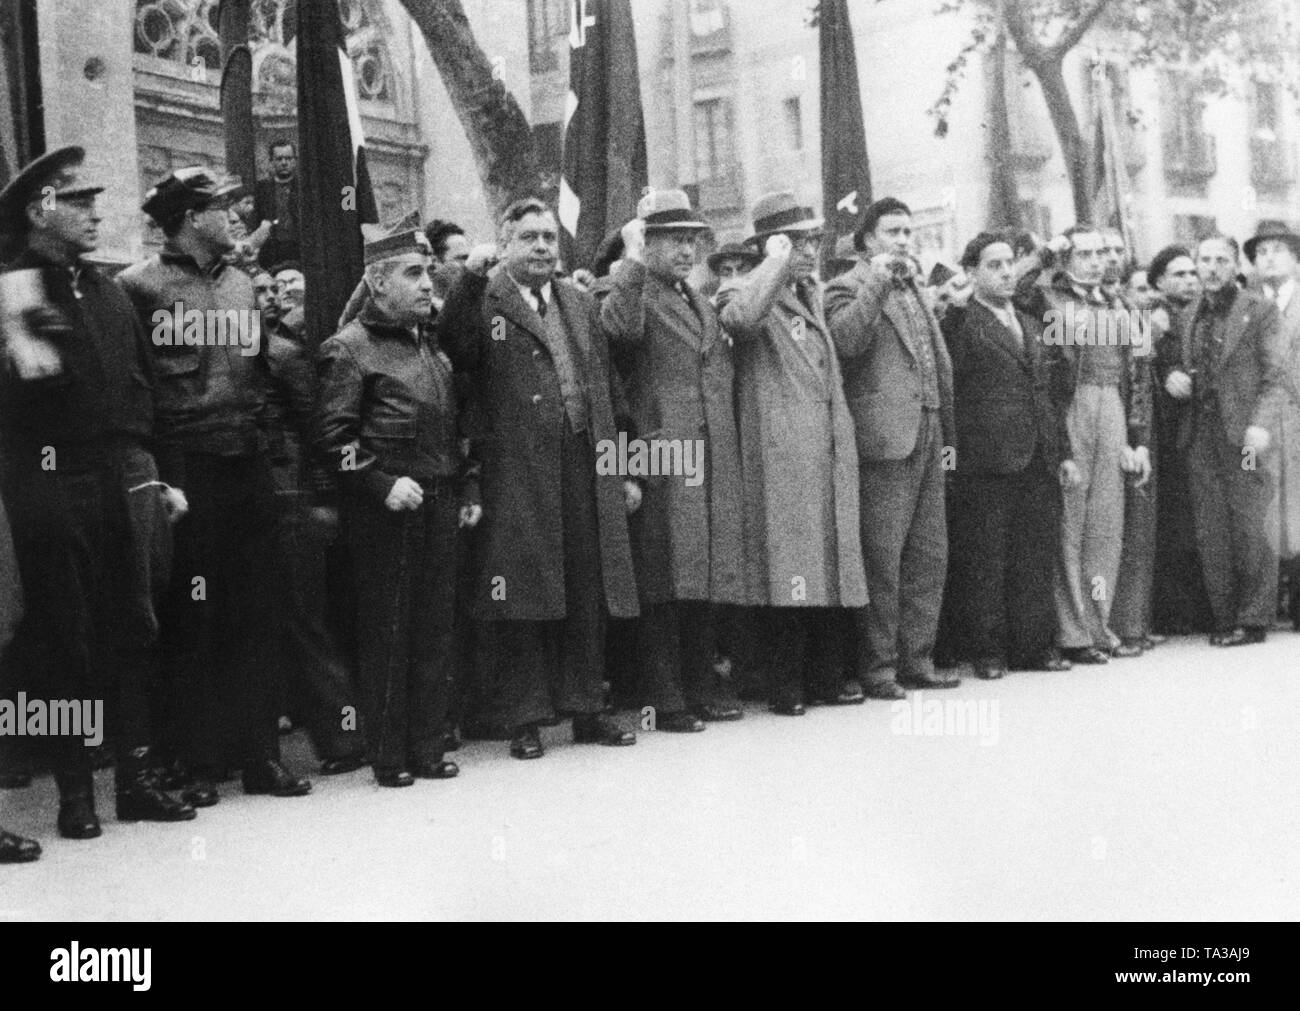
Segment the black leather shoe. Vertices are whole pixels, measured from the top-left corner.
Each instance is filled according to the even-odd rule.
[[[573,741],[579,744],[596,744],[612,747],[630,746],[636,743],[635,733],[621,729],[614,720],[603,713],[576,715],[573,719]]]
[[[684,711],[679,712],[663,714],[656,717],[654,729],[661,732],[670,733],[695,733],[704,731],[707,723],[692,713]]]
[[[1091,665],[1102,665],[1109,662],[1110,656],[1103,650],[1096,647],[1080,647],[1063,650],[1063,655],[1074,664]]]
[[[510,746],[510,753],[512,757],[521,760],[528,760],[542,757],[544,753],[537,725],[529,724],[517,728],[512,736]]]
[[[1142,638],[1142,645],[1145,650],[1150,650],[1167,642],[1169,638],[1164,635],[1153,633],[1149,633]]]
[[[787,716],[803,716],[806,712],[806,706],[801,702],[790,700],[785,700],[772,703],[769,708],[773,714]]]
[[[194,779],[181,791],[181,798],[193,808],[204,808],[214,806],[219,802],[220,798],[219,790],[213,782],[202,779]]]
[[[137,821],[176,822],[193,820],[197,814],[192,805],[169,795],[161,789],[148,747],[140,747],[125,753],[119,757],[116,772],[116,816],[119,821],[132,822]]]
[[[976,677],[982,680],[999,680],[1007,675],[1007,667],[1003,661],[995,659],[987,659],[974,662],[974,670]]]
[[[1144,651],[1142,640],[1128,639],[1121,642],[1118,646],[1113,649],[1112,654],[1113,658],[1134,658],[1142,655]]]
[[[6,772],[0,774],[0,790],[12,790],[25,789],[31,786],[32,782],[32,774],[24,772]]]
[[[250,795],[268,795],[281,798],[298,797],[310,794],[312,787],[310,781],[293,776],[278,760],[266,760],[244,768],[242,775],[243,792]]]
[[[338,758],[327,759],[322,761],[319,772],[323,776],[331,776],[347,774],[360,769],[365,763],[364,757],[360,755],[352,755]]]
[[[41,848],[37,842],[8,832],[0,829],[0,864],[11,864],[33,862],[41,856]]]
[[[444,735],[443,744],[443,752],[449,752],[459,751],[462,743],[460,735],[455,729],[451,729]]]
[[[413,777],[423,779],[449,779],[457,777],[460,770],[455,762],[440,760],[438,761],[426,761],[418,763],[410,767],[409,771]]]
[[[1219,645],[1226,647],[1263,643],[1266,639],[1266,633],[1264,629],[1256,627],[1240,627],[1223,637]]]
[[[960,677],[937,670],[933,672],[920,675],[900,675],[897,680],[902,687],[909,689],[943,689],[954,688],[960,685]]]
[[[740,720],[744,715],[743,709],[739,705],[723,704],[704,704],[692,708],[695,715],[706,722],[724,722]]]
[[[376,782],[380,787],[395,788],[409,787],[414,785],[414,778],[407,770],[394,767],[375,767],[374,771]]]
[[[897,700],[906,698],[906,692],[894,679],[884,680],[885,681],[869,682],[864,689],[864,693],[867,698],[879,700]]]
[[[1030,669],[1058,672],[1068,671],[1072,669],[1073,665],[1071,661],[1065,657],[1059,649],[1052,647],[1041,656]]]
[[[844,683],[835,694],[815,697],[810,700],[813,705],[827,705],[836,706],[855,705],[863,703],[866,698],[863,688],[856,680],[851,680]]]
[[[59,797],[59,808],[57,820],[58,830],[61,836],[68,839],[81,840],[96,838],[102,834],[101,825],[94,808],[94,787],[92,775],[88,774],[55,774]]]

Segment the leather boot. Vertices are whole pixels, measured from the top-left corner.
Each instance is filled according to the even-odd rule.
[[[79,840],[97,838],[103,833],[94,806],[94,785],[92,773],[80,773],[56,773],[55,778],[59,796],[58,831],[63,838]]]
[[[116,814],[119,821],[151,821],[166,822],[187,821],[196,818],[196,812],[192,806],[171,796],[163,791],[148,747],[140,747],[119,756],[116,771]]]

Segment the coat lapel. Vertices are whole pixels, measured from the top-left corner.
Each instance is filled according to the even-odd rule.
[[[826,338],[825,330],[818,316],[808,309],[789,286],[783,286],[778,303],[783,309],[788,319],[801,318],[805,321],[805,337],[801,340],[791,339],[813,374],[821,375],[808,352],[807,345],[808,340],[821,339],[825,345],[824,353],[833,356],[834,352]],[[787,330],[793,330],[792,326],[787,326]]]
[[[525,300],[518,287],[503,269],[490,282],[488,292],[494,303],[492,314],[498,313],[545,345],[547,344],[545,323]],[[553,283],[552,289],[553,295],[558,286]]]
[[[674,336],[681,340],[698,353],[703,347],[705,334],[702,319],[682,297],[679,291],[652,275],[650,282],[653,298],[648,302],[665,317]],[[699,294],[692,291],[693,303]]]
[[[1023,366],[1028,366],[1026,349],[1022,340],[1012,331],[1003,324],[994,313],[981,303],[975,301],[976,318],[981,338],[990,345],[996,347],[1013,357]]]

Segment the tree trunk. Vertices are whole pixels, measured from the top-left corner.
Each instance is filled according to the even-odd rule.
[[[532,130],[520,106],[494,72],[493,66],[474,36],[460,0],[400,0],[422,35],[472,147],[477,169],[495,217],[515,199],[537,193],[543,185]]]
[[[993,63],[992,85],[989,104],[989,131],[991,171],[990,218],[1004,227],[1023,228],[1020,211],[1006,93],[1006,84],[1008,53],[1005,36],[999,35],[992,55]]]
[[[1076,221],[1081,222],[1091,221],[1092,204],[1086,160],[1086,148],[1064,77],[1061,60],[1055,59],[1029,63],[1038,79],[1064,159],[1073,195]]]

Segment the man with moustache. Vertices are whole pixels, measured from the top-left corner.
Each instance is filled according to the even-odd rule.
[[[954,410],[960,455],[953,475],[952,580],[955,622],[965,634],[964,653],[980,679],[1001,679],[1009,667],[1062,670],[1070,668],[1054,647],[1056,624],[1051,592],[1060,528],[1060,487],[1078,480],[1065,423],[1065,404],[1053,398],[1042,340],[1042,323],[1016,310],[1011,301],[1015,288],[1012,248],[1004,233],[982,232],[968,243],[959,263],[973,283],[968,302],[952,301],[941,323],[953,365]]]
[[[824,223],[788,191],[764,195],[754,207],[751,245],[764,251],[765,259],[737,286],[719,291],[722,324],[735,343],[737,409],[742,457],[746,590],[766,629],[771,709],[779,715],[803,716],[806,702],[846,706],[864,701],[863,687],[844,675],[844,639],[851,623],[860,626],[867,595],[859,535],[856,446],[842,381],[814,272]]]
[[[1289,616],[1295,628],[1300,630],[1300,300],[1297,296],[1297,265],[1300,254],[1300,237],[1282,225],[1266,225],[1244,244],[1244,250],[1259,279],[1259,293],[1277,305],[1281,319],[1279,345],[1283,375],[1266,409],[1266,425],[1273,437],[1273,450],[1269,455],[1270,467],[1277,481],[1277,493],[1269,518],[1270,538],[1274,538],[1289,584]]]
[[[174,566],[162,607],[161,656],[165,678],[162,745],[176,763],[169,775],[195,807],[219,802],[218,782],[233,768],[242,768],[244,793],[291,797],[308,794],[311,784],[290,774],[279,761],[277,665],[268,665],[275,643],[267,594],[275,515],[274,488],[267,453],[266,411],[267,379],[264,348],[243,325],[257,309],[251,278],[222,259],[232,247],[226,211],[235,186],[220,182],[202,166],[174,170],[148,191],[142,209],[164,230],[163,250],[121,273],[120,280],[150,336],[150,362],[157,378],[157,438],[164,481],[185,487],[192,512],[176,529]],[[175,313],[178,302],[183,313],[242,312],[238,339],[219,342],[206,328],[200,345],[185,343]]]
[[[1275,489],[1264,457],[1270,446],[1269,414],[1283,380],[1278,307],[1271,301],[1237,285],[1238,245],[1230,236],[1205,237],[1197,246],[1196,260],[1202,291],[1193,308],[1177,366],[1169,372],[1164,385],[1170,396],[1191,406],[1180,433],[1180,445],[1186,449],[1199,549],[1215,627],[1210,644],[1229,647],[1263,642],[1276,612],[1277,559],[1266,528],[1267,511]]]
[[[1200,288],[1194,259],[1189,248],[1175,244],[1160,250],[1150,261],[1146,275],[1154,293],[1151,309],[1155,356],[1154,440],[1160,464],[1161,493],[1157,501],[1156,544],[1153,591],[1152,624],[1157,631],[1175,634],[1210,631],[1212,624],[1197,545],[1186,456],[1178,444],[1180,428],[1191,406],[1170,396],[1164,385],[1169,372],[1178,367],[1189,314]]]
[[[343,493],[348,514],[358,601],[359,672],[364,694],[363,716],[376,781],[383,787],[408,787],[418,778],[445,779],[458,775],[458,765],[444,760],[446,721],[453,682],[456,545],[460,454],[450,362],[434,347],[425,329],[432,304],[431,248],[414,214],[388,230],[365,226],[366,281],[371,296],[358,316],[320,347],[319,447]]]
[[[0,193],[0,233],[7,263],[0,284],[4,313],[0,323],[0,484],[10,515],[17,567],[25,595],[25,613],[5,662],[19,682],[12,687],[37,697],[71,700],[104,699],[116,757],[117,819],[124,821],[183,821],[195,818],[194,808],[163,793],[153,771],[148,685],[157,626],[152,600],[156,537],[165,539],[167,518],[184,514],[185,495],[160,483],[151,450],[155,425],[155,400],[144,335],[126,297],[86,259],[98,246],[97,186],[85,178],[83,148],[64,146],[28,164]],[[58,830],[65,839],[91,839],[103,831],[95,810],[91,750],[82,738],[53,738],[48,753],[59,796]],[[0,837],[0,860],[34,859],[24,841]]]
[[[955,688],[960,679],[935,669],[934,655],[948,555],[945,503],[944,449],[957,446],[952,413],[952,365],[935,317],[923,300],[915,264],[911,255],[912,221],[910,209],[900,200],[887,196],[868,207],[854,240],[861,259],[852,270],[829,283],[826,294],[827,317],[844,374],[844,390],[855,426],[860,460],[861,535],[870,601],[867,609],[866,692],[874,698],[902,698],[902,688]]]
[[[1039,286],[1032,271],[1019,280],[1019,309],[1045,323],[1044,341],[1049,344],[1052,374],[1060,395],[1069,405],[1067,416],[1069,442],[1080,480],[1064,489],[1061,542],[1055,590],[1059,645],[1072,663],[1105,664],[1119,642],[1109,625],[1122,553],[1125,501],[1125,474],[1134,474],[1134,488],[1141,488],[1151,476],[1149,455],[1150,401],[1146,357],[1135,355],[1132,341],[1108,342],[1098,336],[1110,332],[1104,316],[1122,307],[1102,291],[1107,255],[1101,233],[1093,226],[1078,223],[1048,245],[1049,255],[1061,263],[1047,286]]]
[[[714,605],[744,604],[741,463],[733,396],[734,370],[732,345],[720,328],[715,309],[685,281],[695,264],[697,238],[709,227],[695,216],[683,191],[652,191],[639,202],[638,217],[623,228],[624,254],[600,317],[627,386],[632,415],[640,436],[700,446],[701,482],[692,486],[681,473],[642,478],[643,503],[630,522],[634,561],[642,614],[638,628],[639,704],[655,709],[655,729],[670,732],[704,731],[706,721],[738,720],[743,712],[714,672]]]
[[[551,209],[530,197],[508,206],[500,223],[501,268],[493,273],[495,247],[476,246],[434,326],[439,342],[457,370],[471,375],[479,408],[485,553],[475,596],[483,614],[493,620],[505,719],[513,727],[510,755],[523,761],[543,756],[538,726],[572,715],[574,742],[619,746],[633,745],[636,738],[603,713],[605,622],[608,617],[637,617],[638,611],[626,517],[638,507],[642,493],[634,481],[596,473],[596,444],[617,439],[608,351],[593,298],[554,275],[558,258],[558,223]]]

